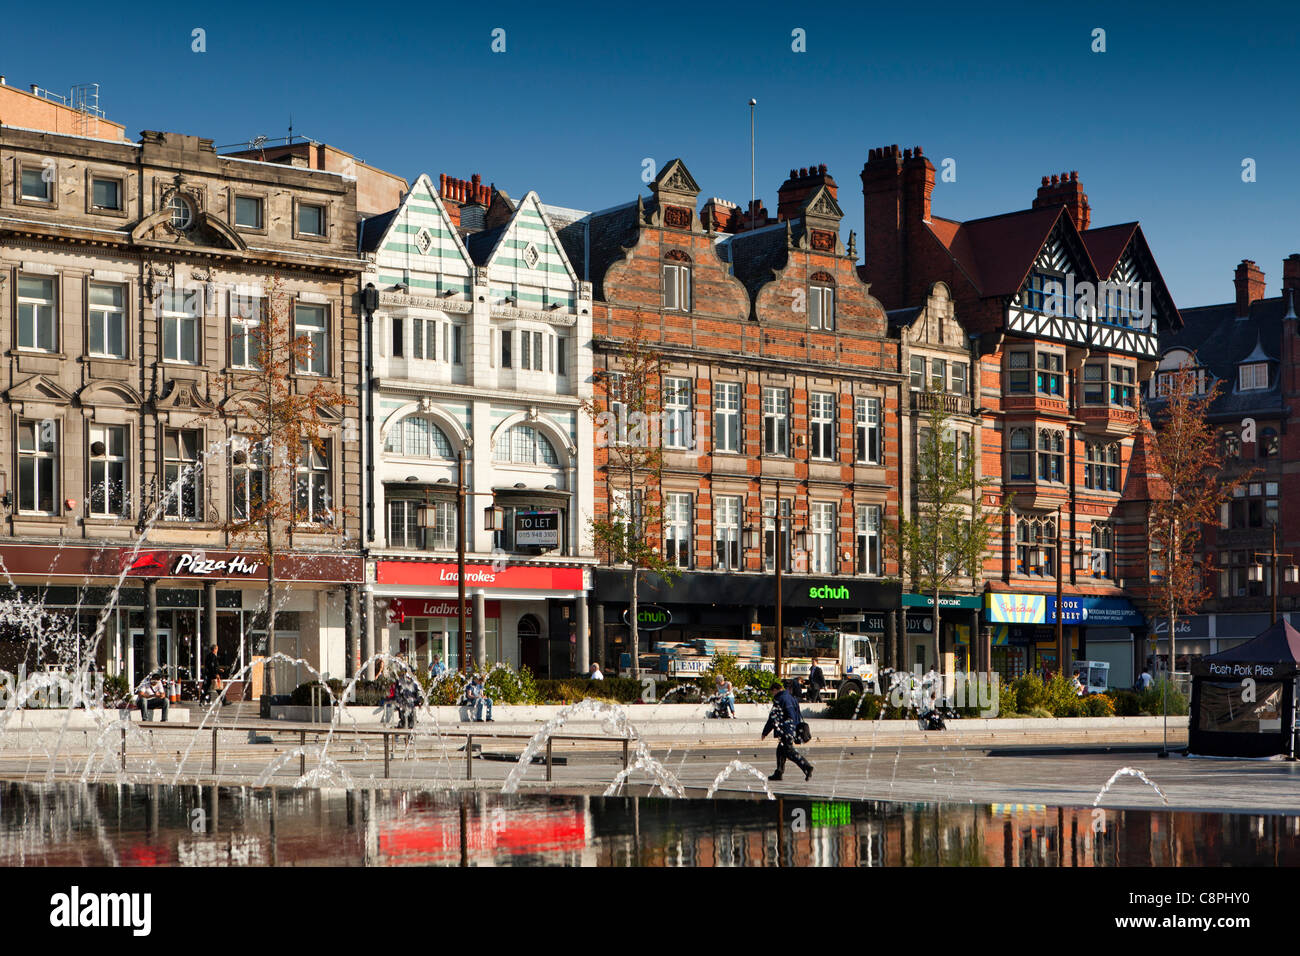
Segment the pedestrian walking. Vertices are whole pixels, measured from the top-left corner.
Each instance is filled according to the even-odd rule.
[[[792,760],[805,773],[805,780],[810,780],[815,767],[798,753],[794,746],[799,726],[802,722],[802,717],[796,700],[790,691],[779,685],[773,688],[773,700],[771,712],[762,732],[761,739],[766,739],[769,733],[775,732],[778,742],[776,757],[777,765],[775,772],[769,776],[769,780],[782,780],[784,767],[787,759]]]
[[[821,693],[826,683],[825,676],[818,662],[819,658],[814,655],[811,659],[811,665],[808,680],[808,698],[810,702],[819,703],[821,699]]]

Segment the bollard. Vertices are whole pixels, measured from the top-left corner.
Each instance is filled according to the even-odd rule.
[[[390,738],[387,732],[381,732],[384,746],[384,777],[388,778],[390,774]]]
[[[300,731],[300,777],[305,776],[306,768],[306,757],[305,753],[306,733],[305,731]]]
[[[217,772],[217,764],[218,758],[217,754],[218,742],[218,731],[214,725],[212,736],[212,759],[211,772],[215,775]]]
[[[469,735],[466,739],[466,780],[472,780],[472,764],[473,742],[473,736]]]
[[[546,779],[548,782],[552,780],[552,758],[553,738],[548,738],[546,749]]]

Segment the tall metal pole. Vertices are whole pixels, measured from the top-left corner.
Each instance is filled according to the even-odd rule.
[[[1056,640],[1058,652],[1058,671],[1064,679],[1067,667],[1068,649],[1065,643],[1063,620],[1063,575],[1061,564],[1064,540],[1063,540],[1061,519],[1062,509],[1058,504],[1056,525],[1057,535],[1058,553],[1056,563]]]
[[[750,229],[755,228],[755,201],[756,197],[755,174],[755,115],[756,99],[752,98],[749,102],[751,127],[751,187],[750,216]]]
[[[1272,553],[1270,557],[1272,564],[1272,612],[1271,623],[1276,624],[1278,620],[1278,599],[1279,579],[1278,575],[1279,557],[1277,544],[1278,526],[1276,521],[1273,525],[1273,540]]]
[[[461,673],[468,673],[468,646],[466,632],[466,568],[465,564],[466,550],[466,494],[464,470],[465,466],[465,453],[463,449],[458,452],[457,487],[457,530],[458,590],[458,635]]]
[[[782,677],[783,633],[782,614],[783,610],[782,597],[782,548],[781,484],[778,480],[774,512],[775,589],[775,619],[776,629],[775,672],[779,681]]]

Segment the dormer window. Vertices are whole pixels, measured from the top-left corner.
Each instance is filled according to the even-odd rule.
[[[1269,385],[1269,378],[1268,365],[1265,361],[1239,365],[1239,391],[1268,389]]]

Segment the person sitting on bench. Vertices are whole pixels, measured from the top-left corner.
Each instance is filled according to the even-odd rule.
[[[163,723],[168,721],[169,701],[160,673],[154,672],[141,681],[137,688],[136,695],[136,702],[142,713],[142,720],[153,721],[150,712],[161,707]]]

